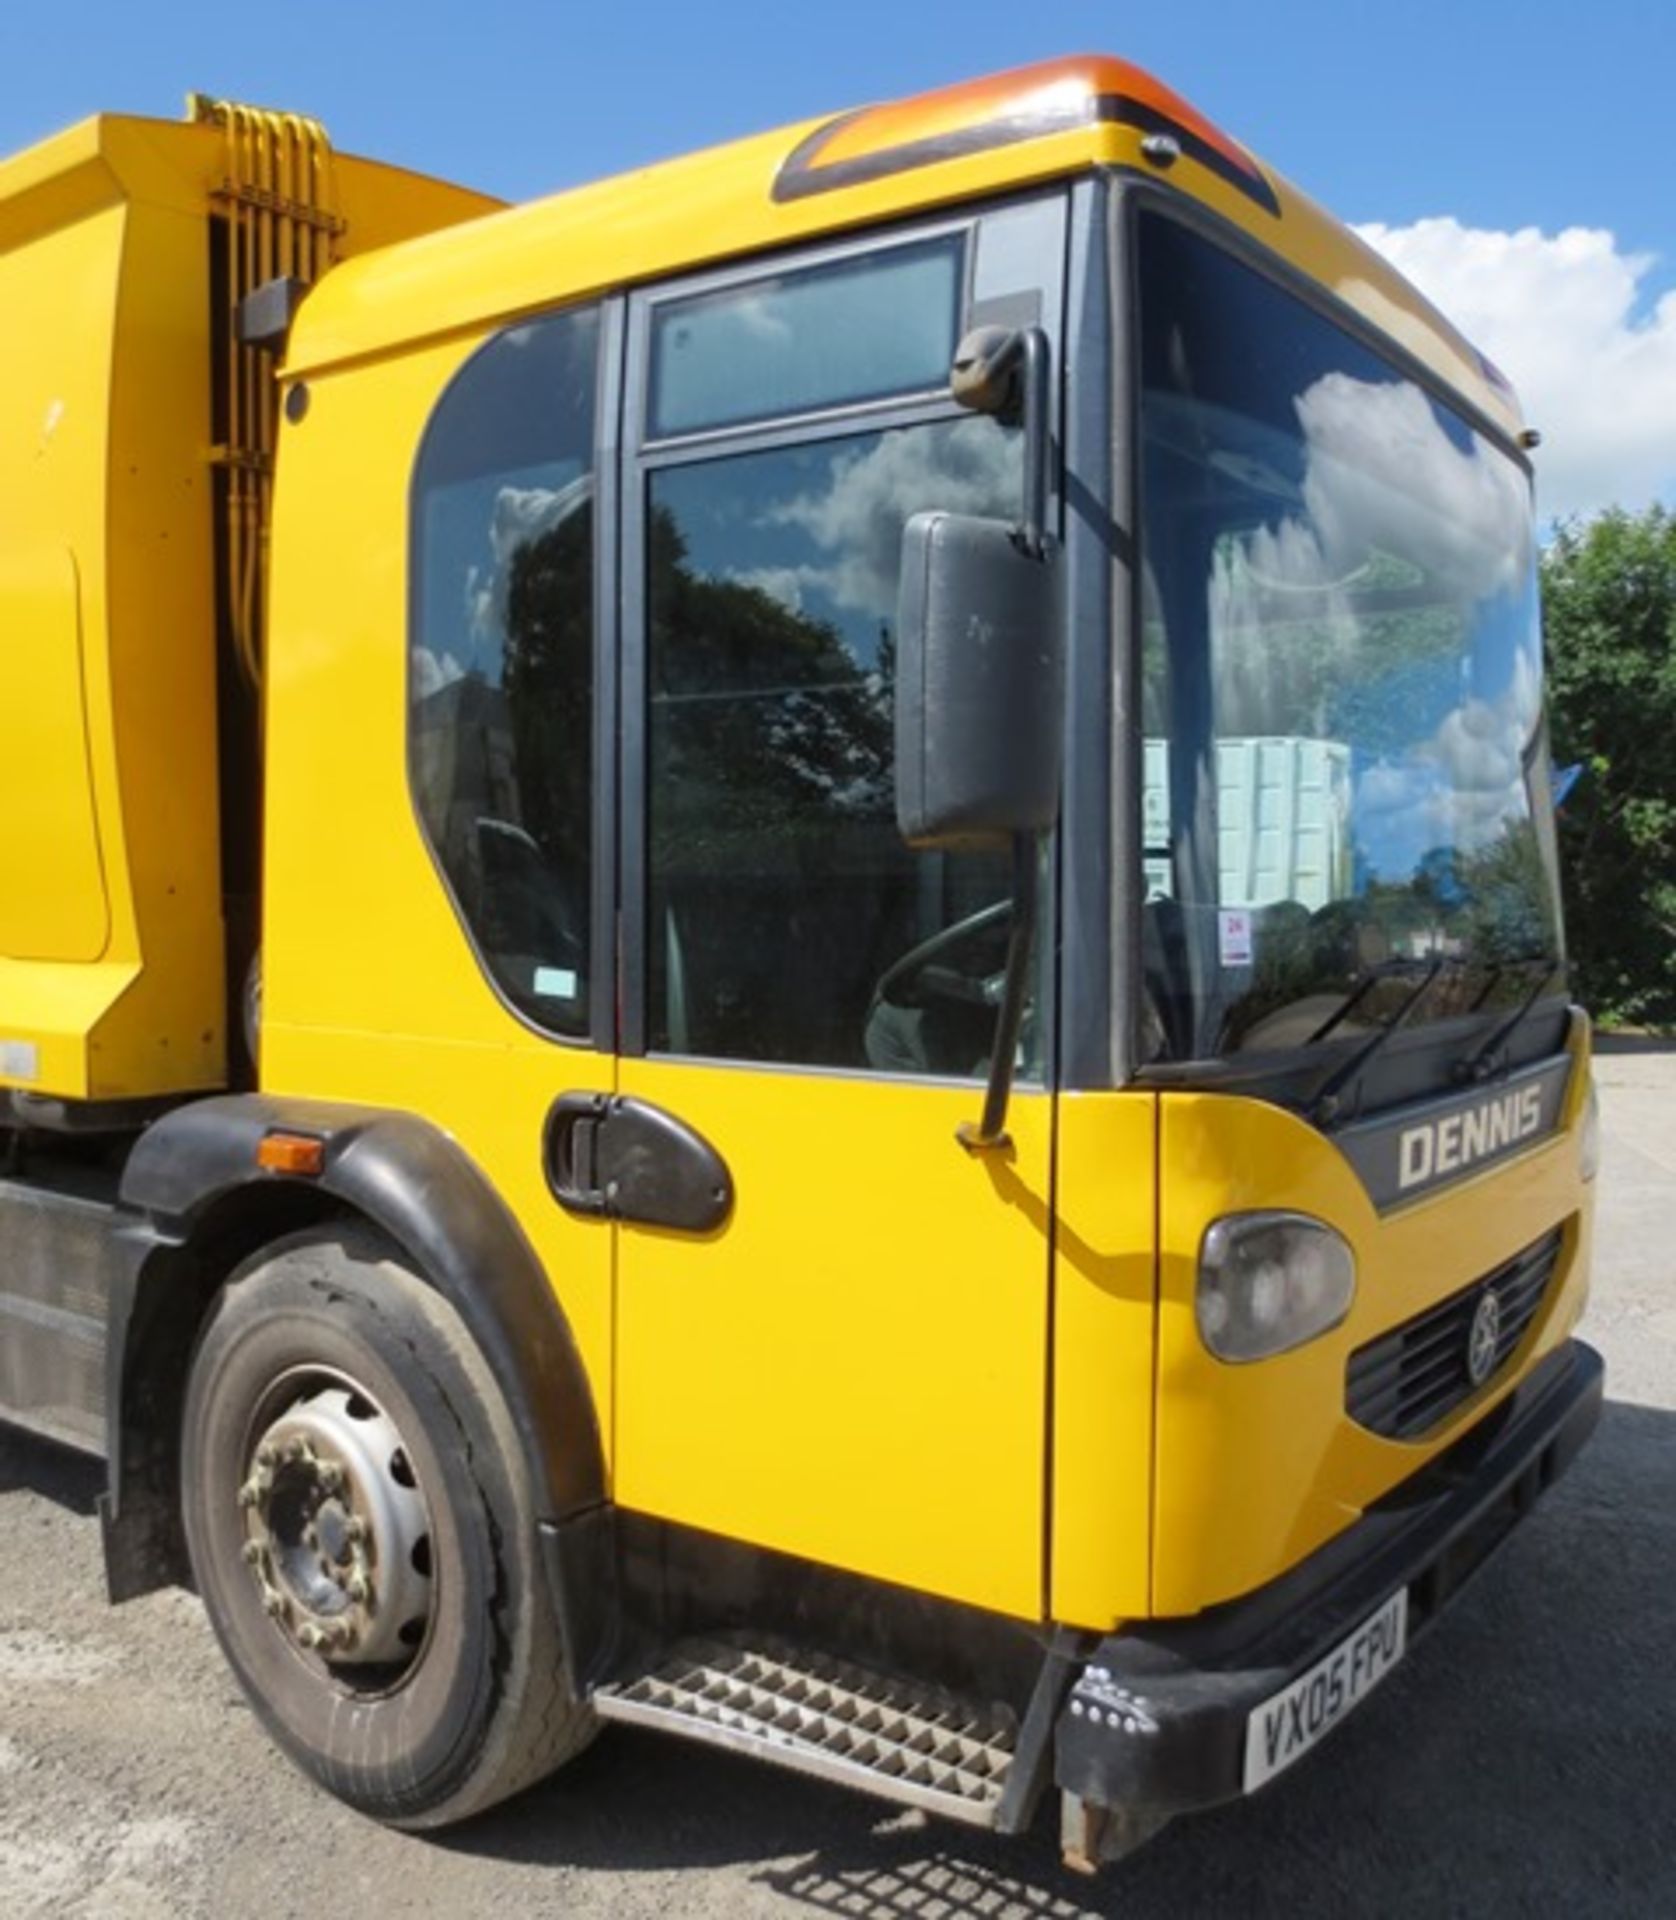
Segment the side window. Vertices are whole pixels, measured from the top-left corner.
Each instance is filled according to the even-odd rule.
[[[983,1071],[994,1032],[993,986],[1004,961],[1010,869],[1001,856],[911,852],[895,828],[893,777],[893,637],[902,533],[908,517],[924,508],[1013,517],[1021,488],[1018,439],[989,419],[953,415],[944,401],[944,418],[660,467],[648,479],[648,1042],[656,1050],[752,1061],[963,1076]],[[1034,1029],[1026,1034],[1025,1074],[1040,1072]]]
[[[964,248],[957,236],[893,249],[888,254],[809,268],[751,282],[748,287],[669,302],[660,307],[653,323],[650,431],[659,438],[917,392],[935,392],[945,386],[959,308]]]
[[[509,1001],[536,1023],[564,1036],[587,1033],[592,804],[594,437],[599,314],[582,309],[523,325],[498,336],[463,369],[437,407],[418,463],[414,500],[414,613],[410,665],[410,745],[413,786],[422,825],[483,963]]]

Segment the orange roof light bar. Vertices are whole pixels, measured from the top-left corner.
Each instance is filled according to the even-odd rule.
[[[788,157],[776,177],[772,193],[779,202],[873,181],[907,170],[1101,123],[1118,124],[1173,139],[1182,153],[1237,188],[1273,215],[1280,212],[1274,188],[1249,154],[1178,95],[1133,64],[1106,56],[1079,56],[1024,67],[895,103],[865,108],[836,117],[805,138]]]

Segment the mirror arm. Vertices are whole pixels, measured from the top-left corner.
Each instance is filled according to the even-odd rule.
[[[977,1124],[963,1123],[957,1130],[957,1138],[970,1152],[1006,1149],[1012,1144],[1005,1126],[1019,1036],[1026,998],[1038,915],[1039,866],[1036,834],[1022,833],[1013,836],[1013,905],[1003,984],[982,1118]]]
[[[1051,353],[1047,334],[1039,324],[1014,331],[991,325],[974,328],[964,336],[957,347],[950,374],[951,395],[959,405],[1022,428],[1024,443],[1024,498],[1022,522],[1016,533],[1018,544],[1033,560],[1045,558],[1050,464],[1052,450],[1050,377]]]
[[[963,406],[1023,427],[1023,509],[1021,523],[1010,530],[1011,544],[1031,562],[1048,563],[1047,525],[1052,437],[1050,350],[1047,335],[1039,325],[1016,331],[984,326],[973,330],[958,345],[949,381],[954,399]],[[1006,1121],[1039,918],[1038,834],[1030,831],[1013,833],[1012,910],[1005,967],[982,1117],[957,1129],[957,1139],[970,1152],[1010,1148]]]
[[[1030,326],[1020,336],[1023,361],[1021,374],[1024,451],[1024,517],[1021,531],[1023,547],[1033,559],[1045,558],[1049,463],[1051,451],[1049,376],[1050,357],[1047,337],[1041,326]]]

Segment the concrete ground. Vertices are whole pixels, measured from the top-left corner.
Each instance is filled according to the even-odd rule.
[[[1676,1049],[1628,1045],[1599,1060],[1606,1132],[1595,1297],[1585,1332],[1607,1352],[1611,1404],[1600,1434],[1564,1482],[1440,1627],[1329,1746],[1256,1801],[1177,1825],[1131,1861],[1092,1884],[1063,1874],[1046,1828],[1025,1842],[997,1843],[743,1762],[617,1728],[559,1778],[441,1842],[396,1837],[315,1792],[268,1744],[223,1667],[195,1601],[168,1592],[114,1611],[103,1605],[92,1466],[41,1444],[0,1435],[0,1915],[146,1916],[539,1914],[846,1915],[861,1920],[1051,1920],[1165,1914],[1676,1914],[1676,1076]]]

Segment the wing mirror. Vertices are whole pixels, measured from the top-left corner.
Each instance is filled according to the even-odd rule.
[[[936,511],[914,515],[905,531],[897,620],[896,789],[898,826],[911,846],[1004,846],[1015,833],[1037,833],[1051,826],[1058,807],[1063,719],[1062,568],[1044,527],[1050,443],[1048,344],[1040,328],[978,330],[960,342],[950,381],[959,402],[1024,426],[1025,473],[1022,518],[1015,523]]]
[[[1005,977],[982,1120],[959,1131],[964,1144],[974,1149],[1006,1145],[1005,1117],[1031,962],[1037,918],[1037,837],[1052,826],[1058,809],[1064,718],[1063,568],[1046,528],[1051,419],[1048,341],[1040,328],[979,328],[961,340],[951,372],[951,390],[961,404],[1023,427],[1024,497],[1018,523],[939,512],[916,514],[905,530],[898,610],[895,724],[897,820],[904,838],[914,847],[1012,847],[1013,907]]]

